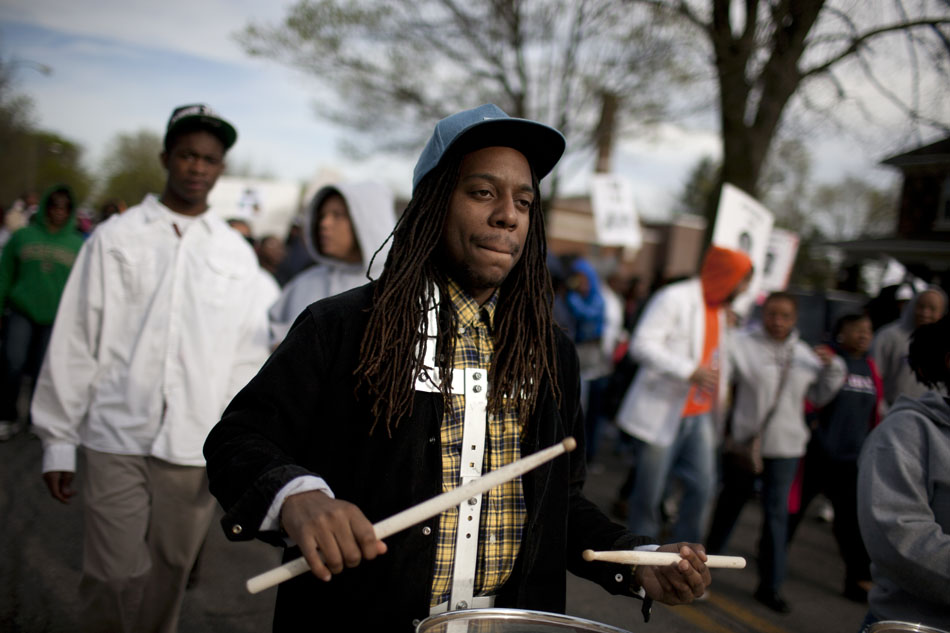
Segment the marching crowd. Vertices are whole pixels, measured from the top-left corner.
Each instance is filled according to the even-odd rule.
[[[97,226],[80,225],[73,193],[62,184],[15,202],[5,213],[0,262],[0,442],[30,428],[43,442],[42,476],[53,498],[67,504],[78,493],[83,506],[82,631],[175,631],[189,576],[219,502],[229,539],[261,538],[306,559],[313,573],[281,585],[274,630],[293,630],[300,614],[319,606],[326,622],[351,618],[406,631],[428,615],[473,606],[504,606],[563,612],[566,570],[639,600],[647,619],[652,599],[675,605],[701,599],[711,581],[705,554],[729,553],[730,534],[745,504],[757,497],[762,508],[755,599],[780,614],[793,608],[782,595],[788,545],[813,498],[822,493],[834,508],[833,532],[846,568],[842,594],[870,606],[864,628],[882,619],[914,620],[950,630],[950,403],[950,320],[946,293],[938,286],[908,287],[899,319],[875,330],[867,312],[844,313],[820,342],[802,340],[796,294],[778,291],[765,297],[752,319],[735,315],[731,302],[749,286],[754,264],[744,252],[710,245],[695,277],[662,284],[648,295],[601,261],[547,254],[538,184],[565,150],[559,131],[486,105],[439,120],[415,167],[412,200],[397,218],[393,192],[377,182],[342,182],[322,188],[309,201],[285,242],[270,235],[255,241],[248,224],[209,212],[207,200],[238,131],[205,104],[176,107],[167,124],[161,159],[168,176],[163,190],[128,208],[115,202]],[[371,524],[568,437],[575,436],[582,448],[381,542]],[[611,438],[630,457],[630,472],[612,508],[615,522],[583,496],[583,482]],[[657,549],[681,553],[681,563],[662,567],[582,562],[585,550]],[[377,609],[361,609],[367,595],[374,595]],[[19,406],[29,388],[29,411]]]

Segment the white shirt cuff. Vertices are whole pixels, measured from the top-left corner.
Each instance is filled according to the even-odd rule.
[[[657,551],[661,545],[657,544],[648,544],[646,545],[642,545],[634,548],[635,551]],[[646,599],[647,595],[645,590],[642,586],[637,590],[636,595],[641,599]]]
[[[323,492],[331,498],[335,498],[334,494],[323,478],[310,475],[293,478],[279,490],[267,512],[260,526],[259,531],[278,531],[280,513],[284,500],[291,495],[317,490]]]
[[[77,446],[70,444],[57,443],[47,445],[44,449],[42,468],[43,473],[58,471],[69,472],[76,472],[76,458]]]

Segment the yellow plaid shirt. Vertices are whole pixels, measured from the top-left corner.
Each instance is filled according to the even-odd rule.
[[[525,506],[521,477],[493,489],[484,495],[480,520],[478,554],[476,568],[475,595],[490,595],[495,593],[508,578],[519,550],[525,517]],[[458,328],[452,368],[489,368],[494,354],[491,332],[496,302],[496,294],[482,307],[454,283],[449,281],[449,297],[456,311]],[[489,415],[483,473],[493,471],[520,458],[521,427],[514,407],[506,407],[502,416]],[[452,490],[459,485],[460,460],[465,401],[464,396],[452,394],[446,404],[441,429],[442,463],[442,492]],[[458,507],[440,514],[439,529],[430,605],[435,606],[450,599],[458,518]]]

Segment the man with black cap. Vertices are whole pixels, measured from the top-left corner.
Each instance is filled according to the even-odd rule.
[[[440,120],[415,168],[412,199],[396,226],[384,269],[377,281],[308,306],[261,371],[232,402],[205,444],[211,489],[225,508],[224,529],[232,540],[258,538],[288,547],[286,558],[304,556],[313,572],[286,582],[278,591],[274,631],[297,630],[303,621],[329,629],[409,631],[422,619],[447,610],[494,605],[563,613],[567,568],[615,593],[681,603],[702,595],[710,580],[702,547],[682,544],[662,547],[685,556],[677,564],[659,568],[583,562],[582,550],[632,549],[650,542],[609,521],[582,493],[585,471],[577,357],[569,340],[554,326],[539,184],[564,152],[564,136],[543,124],[509,117],[495,105],[484,105]],[[371,524],[568,437],[578,438],[580,449],[380,542]]]
[[[237,139],[235,129],[204,104],[178,107],[169,119],[161,160],[168,176],[162,196],[148,195],[143,202],[101,225],[82,247],[65,287],[32,404],[33,422],[44,446],[43,477],[53,497],[66,504],[73,497],[78,447],[82,456],[78,490],[84,506],[83,570],[80,588],[81,631],[175,632],[187,576],[214,514],[201,449],[206,435],[230,399],[258,369],[268,353],[268,327],[266,311],[276,294],[262,279],[253,250],[241,236],[208,210],[207,196],[224,167],[224,155]]]

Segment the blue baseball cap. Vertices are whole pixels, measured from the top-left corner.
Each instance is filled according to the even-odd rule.
[[[487,104],[454,114],[439,121],[415,165],[413,177],[413,192],[426,174],[438,166],[450,149],[468,152],[491,146],[511,147],[525,155],[539,181],[550,172],[563,154],[566,144],[565,138],[558,130],[546,125],[525,119],[510,117],[495,104]]]

